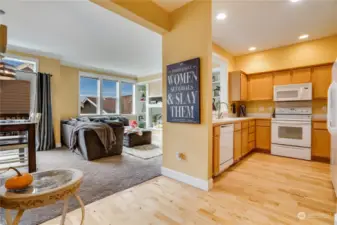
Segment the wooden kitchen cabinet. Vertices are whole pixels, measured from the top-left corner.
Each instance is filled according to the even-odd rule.
[[[312,156],[313,160],[317,160],[329,162],[330,158],[331,141],[331,137],[329,132],[326,127],[326,122],[313,122],[312,139]]]
[[[234,132],[234,160],[235,162],[239,160],[240,159],[242,155],[241,144],[242,140],[241,142],[241,130],[239,130]]]
[[[241,130],[241,148],[242,156],[246,155],[249,151],[248,146],[248,137],[249,135],[248,128],[245,128]]]
[[[231,101],[244,101],[248,100],[247,81],[247,75],[241,71],[235,71],[229,73],[230,76],[229,81],[230,79],[230,97]]]
[[[327,95],[329,86],[331,84],[332,74],[332,66],[330,65],[326,66],[321,66],[315,67],[314,66],[312,75],[313,95],[313,99],[327,99]]]
[[[213,128],[213,174],[215,174],[219,173],[220,169],[219,161],[220,153],[220,126],[217,126]]]
[[[268,120],[257,120],[256,123],[256,134],[255,138],[256,144],[256,148],[270,151],[271,145],[271,132],[270,121]]]
[[[296,69],[292,71],[292,78],[291,83],[293,84],[306,83],[310,83],[311,81],[311,68],[303,68],[299,69]]]
[[[273,84],[276,85],[286,85],[291,84],[291,79],[292,79],[291,75],[291,71],[289,70],[285,71],[275,72],[274,75],[274,79]]]
[[[241,73],[241,87],[240,89],[241,101],[245,101],[248,100],[248,96],[247,83],[248,83],[246,74]]]
[[[257,74],[248,76],[248,100],[252,101],[257,100],[272,100],[273,98],[273,77],[271,73],[268,73],[264,74]]]

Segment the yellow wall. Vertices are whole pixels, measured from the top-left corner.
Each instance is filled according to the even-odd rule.
[[[224,49],[218,45],[214,43],[212,43],[212,49],[213,53],[215,53],[224,59],[228,62],[228,72],[231,72],[235,70],[235,60],[234,56],[229,53]]]
[[[139,77],[137,78],[137,82],[148,82],[154,80],[163,78],[162,77],[162,73],[158,73],[158,74],[151,75],[143,77]]]
[[[163,167],[178,171],[200,179],[207,180],[211,177],[212,157],[212,112],[211,108],[212,90],[211,82],[212,58],[212,19],[211,1],[193,1],[173,12],[170,17],[172,25],[172,30],[163,35],[163,74],[166,74],[166,65],[168,65],[200,56],[201,60],[200,105],[201,124],[190,124],[168,123],[166,112],[166,95],[163,96],[163,119],[164,123],[163,136]],[[183,152],[186,156],[186,160],[178,161],[176,158],[176,152]],[[166,79],[162,79],[163,85],[163,93],[166,93],[167,88]]]
[[[55,137],[55,142],[60,145],[60,120],[78,116],[79,86],[79,71],[117,77],[131,79],[136,81],[136,78],[130,77],[121,76],[113,74],[103,73],[92,70],[75,68],[61,65],[60,60],[29,54],[13,51],[7,51],[11,55],[32,58],[38,60],[39,65],[38,72],[49,73],[53,75],[51,80],[52,96],[52,102],[53,122]],[[135,116],[130,116],[129,119],[135,119]]]
[[[255,53],[247,55],[239,56],[235,58],[236,70],[241,70],[247,73],[263,72],[284,69],[304,66],[318,64],[334,62],[337,57],[337,35],[321,39],[288,46]]]
[[[170,31],[171,25],[169,18],[169,13],[167,12],[156,4],[151,1],[147,0],[131,0],[133,1],[127,0],[89,0],[92,2],[115,13],[119,14],[128,19],[160,34]]]

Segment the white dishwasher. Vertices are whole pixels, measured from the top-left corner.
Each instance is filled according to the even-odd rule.
[[[219,173],[223,172],[226,169],[233,164],[234,146],[234,126],[233,124],[229,124],[227,125],[222,125],[220,128],[220,148],[219,159],[220,169]]]

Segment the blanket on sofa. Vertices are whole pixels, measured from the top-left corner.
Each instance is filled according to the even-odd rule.
[[[104,147],[107,154],[112,147],[112,146],[116,144],[116,138],[115,134],[113,130],[108,124],[95,122],[76,122],[75,126],[71,133],[70,138],[70,148],[71,150],[75,150],[77,148],[78,144],[78,134],[80,130],[85,129],[89,129],[95,131],[95,132],[99,138]]]

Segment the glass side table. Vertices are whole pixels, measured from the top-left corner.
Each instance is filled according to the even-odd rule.
[[[64,204],[62,216],[60,225],[64,225],[65,220],[68,209],[68,201],[70,197],[74,196],[80,204],[82,212],[82,216],[81,225],[83,224],[85,215],[84,205],[77,193],[83,180],[83,174],[81,171],[73,169],[59,169],[48,171],[33,173],[34,181],[29,187],[24,190],[16,192],[8,191],[4,186],[0,187],[0,207],[5,208],[5,218],[7,225],[18,225],[25,210],[30,209],[37,208],[53,204],[60,200],[64,200]],[[16,216],[13,221],[9,210],[19,210]]]

